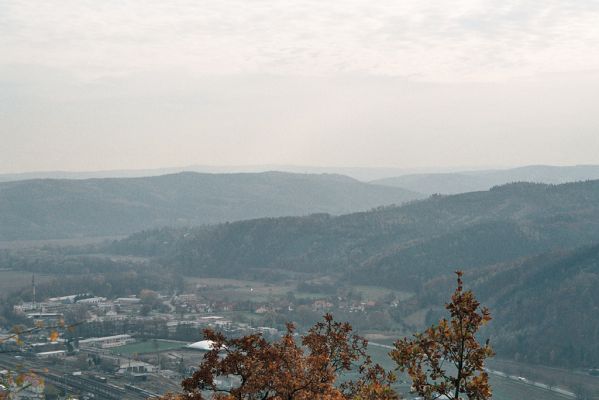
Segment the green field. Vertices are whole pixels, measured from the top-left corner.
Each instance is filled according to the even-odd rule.
[[[413,293],[412,293],[374,286],[366,286],[361,285],[357,286],[353,286],[353,289],[361,293],[365,300],[372,300],[376,301],[381,299],[390,294],[394,294],[398,300],[403,301],[413,297]]]
[[[117,354],[129,355],[151,353],[159,351],[175,350],[184,347],[185,343],[175,341],[159,340],[146,340],[148,341],[128,344],[123,346],[118,347],[111,349],[112,353]]]
[[[255,281],[218,278],[196,278],[190,277],[187,281],[194,285],[200,285],[199,293],[205,296],[214,299],[234,299],[238,301],[244,301],[249,300],[259,302],[263,302],[267,301],[274,296],[282,296],[295,289],[295,285],[274,284]]]

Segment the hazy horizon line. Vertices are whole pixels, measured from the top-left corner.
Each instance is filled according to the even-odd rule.
[[[263,164],[190,164],[178,166],[147,167],[133,168],[86,169],[64,169],[30,170],[14,172],[0,171],[2,177],[27,175],[68,174],[94,174],[127,173],[162,172],[168,173],[175,172],[229,173],[258,172],[300,172],[303,168],[306,174],[321,170],[352,170],[375,171],[400,171],[405,174],[420,173],[442,173],[495,170],[507,170],[531,167],[588,167],[599,166],[599,164],[585,163],[576,164],[564,163],[542,163],[507,165],[462,165],[452,166],[448,165],[438,166],[414,167],[386,166],[330,165],[288,164],[267,163]]]

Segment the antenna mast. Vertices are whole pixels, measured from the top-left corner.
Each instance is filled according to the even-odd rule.
[[[32,277],[32,291],[33,305],[34,311],[36,308],[36,290],[35,279],[35,275],[33,272]]]

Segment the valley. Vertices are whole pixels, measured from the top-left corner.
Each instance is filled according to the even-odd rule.
[[[599,180],[559,185],[511,184],[485,191],[430,198],[398,206],[389,206],[338,216],[326,214],[262,218],[193,227],[161,227],[119,237],[5,242],[0,252],[4,296],[2,317],[6,324],[21,323],[34,307],[64,315],[68,323],[86,322],[65,336],[79,339],[127,334],[136,342],[101,356],[113,360],[116,353],[176,372],[192,366],[193,355],[184,368],[178,363],[190,356],[181,347],[201,339],[201,329],[212,326],[234,335],[257,331],[273,339],[282,334],[289,320],[303,333],[326,312],[350,324],[373,343],[370,350],[386,368],[393,369],[386,346],[442,319],[453,282],[453,270],[460,268],[465,272],[466,283],[492,311],[493,322],[481,332],[482,337],[489,337],[498,357],[489,364],[495,395],[500,400],[576,398],[576,390],[594,392],[597,378],[588,374],[597,366],[599,319],[592,311],[599,305],[596,288],[599,283],[599,250],[596,239],[599,229]],[[147,390],[156,390],[156,381],[169,375],[148,372]],[[49,299],[80,295],[83,303],[61,304]],[[31,279],[35,274],[37,303],[33,305]],[[551,367],[559,371],[560,381],[548,372]],[[114,365],[106,370],[115,374],[120,362]],[[407,393],[409,388],[399,383],[398,390]],[[78,357],[66,356],[76,366]],[[86,367],[92,375],[98,367]],[[580,373],[565,372],[564,367]]]

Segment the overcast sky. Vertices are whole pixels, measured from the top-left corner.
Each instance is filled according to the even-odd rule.
[[[381,166],[405,168],[506,165],[599,163],[599,1],[581,0],[484,0],[425,1],[399,0],[56,0],[34,1],[1,0],[0,9],[0,172],[43,170],[91,170],[162,167],[195,164],[288,164],[330,166]]]

